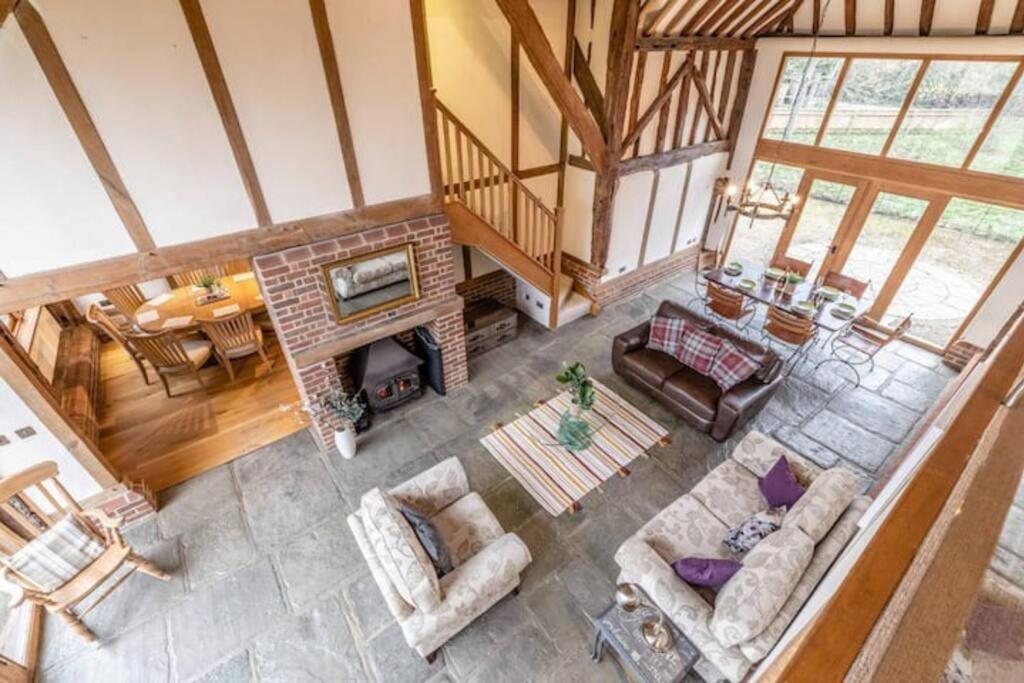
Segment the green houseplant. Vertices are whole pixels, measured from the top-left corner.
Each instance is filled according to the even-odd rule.
[[[314,416],[324,419],[336,417],[341,425],[335,429],[334,439],[336,447],[340,455],[346,459],[351,459],[356,454],[355,426],[361,419],[365,413],[365,408],[358,396],[348,394],[340,388],[336,388],[329,391],[312,404],[309,410]]]
[[[596,391],[584,365],[578,361],[570,364],[564,364],[562,371],[556,376],[556,381],[567,387],[571,397],[572,407],[564,412],[560,420],[557,438],[559,443],[572,451],[583,450],[591,444],[593,433],[593,427],[584,417],[585,412],[593,409],[596,402]]]
[[[203,275],[200,281],[201,286],[209,293],[213,293],[213,292],[218,284],[218,279],[212,275],[207,274]]]

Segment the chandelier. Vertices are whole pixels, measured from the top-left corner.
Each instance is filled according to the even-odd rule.
[[[727,211],[735,211],[741,215],[754,219],[772,219],[781,218],[788,219],[799,202],[799,196],[785,191],[780,192],[771,182],[771,178],[761,183],[751,180],[737,198],[737,186],[729,185],[725,191],[727,202]]]

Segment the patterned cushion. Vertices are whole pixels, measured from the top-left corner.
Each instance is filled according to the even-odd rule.
[[[648,349],[659,351],[674,356],[679,345],[686,321],[682,319],[656,315],[651,319],[650,330],[647,345]]]
[[[731,555],[720,541],[729,529],[691,495],[687,494],[682,496],[660,512],[640,529],[635,536],[638,540],[646,542],[667,564],[683,557],[698,557],[731,559]]]
[[[785,510],[781,508],[773,508],[766,511],[760,512],[745,520],[738,526],[730,530],[723,542],[725,546],[738,555],[743,555],[751,550],[761,541],[781,528],[783,519],[785,515]]]
[[[95,539],[73,517],[67,516],[21,548],[6,561],[7,565],[45,592],[51,592],[61,587],[103,553],[104,545]]]
[[[719,386],[725,393],[733,387],[752,376],[761,366],[728,341],[723,340],[720,349],[715,356],[708,374]]]
[[[689,493],[698,500],[720,520],[728,528],[736,527],[751,516],[768,508],[759,491],[757,479],[746,468],[732,460],[726,460],[708,474]]]
[[[758,478],[764,477],[767,473],[777,462],[780,456],[785,456],[798,481],[806,488],[823,470],[801,456],[786,448],[773,439],[757,431],[750,431],[736,447],[731,456],[735,461],[741,464]]]
[[[700,329],[687,321],[685,321],[682,337],[674,355],[680,362],[703,375],[708,375],[711,369],[712,364],[723,342],[721,338]]]
[[[803,495],[790,509],[783,522],[783,526],[796,526],[816,543],[822,540],[855,497],[857,486],[857,478],[854,473],[844,467],[834,467],[818,475]]]
[[[788,527],[771,534],[755,547],[744,559],[742,568],[718,593],[710,629],[723,646],[733,646],[755,637],[770,625],[789,598],[811,560],[814,552],[813,542],[796,527]]]
[[[471,492],[443,509],[431,519],[452,554],[453,563],[457,567],[479,552],[485,547],[504,535],[504,531],[496,518],[478,493]]]

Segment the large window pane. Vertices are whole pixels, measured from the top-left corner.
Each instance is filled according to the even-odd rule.
[[[1013,94],[1004,107],[995,126],[991,130],[971,165],[972,170],[1008,175],[1018,177],[1024,177],[1024,80],[1020,80],[1017,85]]]
[[[850,66],[827,125],[826,132],[822,140],[823,146],[850,151],[877,155],[881,152],[898,115],[915,75],[920,67],[921,60],[874,59],[855,59]]]
[[[788,57],[779,81],[775,99],[766,126],[764,137],[774,139],[806,144],[813,144],[832,94],[843,58],[815,58],[809,63],[808,57]]]
[[[734,234],[728,256],[730,260],[735,259],[743,259],[757,263],[766,263],[773,253],[786,221],[782,218],[772,219],[753,219],[740,215],[736,221]],[[803,173],[803,169],[756,160],[751,176],[751,183],[760,184],[770,179],[773,185],[780,193],[785,192],[796,193]]]
[[[994,277],[1024,235],[1024,212],[961,199],[952,199],[886,312],[885,322],[892,325],[907,314],[913,313],[912,334],[941,346],[945,345],[972,309]]]
[[[995,103],[1003,91],[1016,66],[1013,62],[950,61],[939,60],[931,63],[921,83],[890,151],[891,157],[957,167],[961,166]]]
[[[816,179],[811,183],[808,197],[803,198],[804,206],[785,255],[813,263],[808,278],[815,279],[825,258],[828,254],[834,238],[856,190],[854,186]]]

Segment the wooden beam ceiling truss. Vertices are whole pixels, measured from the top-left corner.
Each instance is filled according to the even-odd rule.
[[[640,25],[643,29],[637,45],[640,50],[748,49],[747,42],[772,31],[790,21],[803,0],[664,0],[650,2],[641,10]]]

